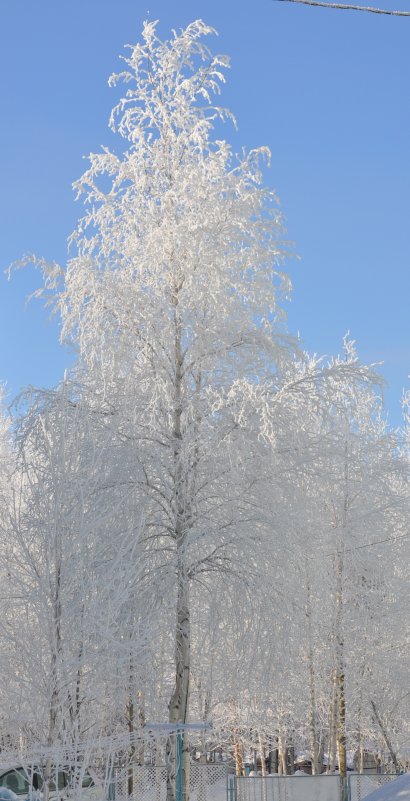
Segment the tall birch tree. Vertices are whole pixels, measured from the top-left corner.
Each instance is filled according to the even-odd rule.
[[[175,726],[187,722],[190,678],[191,621],[190,582],[224,567],[235,555],[249,515],[245,499],[251,480],[237,396],[280,366],[287,357],[287,347],[281,333],[280,297],[290,289],[288,279],[278,268],[283,254],[281,221],[274,194],[262,186],[260,161],[269,155],[265,147],[235,158],[229,145],[213,132],[228,113],[214,104],[229,59],[212,55],[202,39],[214,31],[198,20],[166,42],[159,41],[155,23],[145,23],[141,43],[131,47],[123,72],[111,78],[111,84],[126,83],[129,89],[111,114],[111,126],[126,144],[118,156],[106,148],[90,157],[90,166],[75,186],[89,205],[72,238],[76,251],[63,272],[55,265],[44,266],[48,288],[59,290],[57,300],[63,322],[63,337],[76,343],[83,367],[95,382],[96,392],[114,404],[120,435],[138,443],[144,490],[150,506],[148,546],[161,553],[168,577],[173,577],[172,591],[175,607],[174,684],[169,701],[169,722]],[[175,795],[175,776],[170,774],[168,797]]]
[[[306,453],[301,455],[302,416],[332,416],[349,395],[348,382],[365,385],[372,381],[371,372],[358,364],[354,353],[323,368],[316,360],[297,354],[295,344],[286,334],[282,305],[291,285],[281,266],[285,251],[282,223],[274,193],[263,186],[262,161],[270,156],[265,147],[236,157],[221,136],[221,123],[232,115],[216,103],[229,59],[211,54],[203,39],[215,32],[199,19],[167,41],[159,40],[156,22],[145,23],[141,43],[128,47],[124,70],[110,79],[110,85],[125,84],[127,88],[110,117],[111,130],[117,135],[117,153],[106,147],[89,157],[89,167],[74,186],[87,207],[71,238],[72,256],[64,266],[42,263],[47,288],[62,319],[62,339],[75,345],[80,357],[75,371],[87,388],[91,411],[109,419],[115,442],[126,445],[128,471],[123,481],[138,500],[129,506],[130,530],[137,529],[138,507],[144,511],[144,529],[139,545],[144,554],[143,580],[158,603],[173,611],[172,655],[166,631],[160,635],[173,680],[168,685],[168,721],[175,730],[188,722],[195,605],[203,592],[213,591],[215,576],[246,575],[246,557],[251,550],[254,566],[266,545],[273,565],[278,556],[285,572],[286,530],[287,503],[292,504],[292,479],[299,480],[321,434],[312,427],[305,437]],[[344,487],[349,477],[342,472],[337,475],[335,527],[345,543]],[[176,801],[176,743],[168,741],[168,801]],[[127,608],[128,646],[138,614],[133,614],[132,604]],[[345,562],[338,562],[339,592],[341,610]],[[137,672],[128,657],[128,685],[135,685]],[[132,727],[133,698],[128,697],[128,723]],[[291,730],[280,711],[280,727]],[[280,514],[272,513],[277,501],[283,506]],[[334,553],[344,559],[344,544]],[[184,760],[189,753],[184,741]]]

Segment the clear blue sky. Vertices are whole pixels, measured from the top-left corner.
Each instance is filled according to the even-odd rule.
[[[50,259],[66,260],[66,240],[81,210],[74,202],[71,185],[86,166],[81,156],[113,142],[106,123],[117,93],[107,87],[108,74],[117,69],[124,43],[137,41],[144,18],[159,19],[162,37],[199,16],[219,30],[219,38],[212,41],[212,49],[231,55],[232,67],[222,101],[237,114],[238,133],[227,124],[225,135],[237,148],[269,145],[273,157],[268,179],[279,195],[289,234],[302,260],[289,264],[294,284],[293,299],[288,309],[290,329],[300,332],[308,349],[325,355],[340,351],[342,335],[349,329],[365,361],[384,361],[383,372],[389,383],[385,399],[392,424],[399,424],[401,388],[409,385],[410,359],[409,301],[410,297],[409,243],[410,179],[409,137],[410,125],[409,91],[410,19],[315,8],[266,0],[0,0],[1,121],[0,134],[0,268],[4,268],[29,250]],[[8,282],[0,271],[0,379],[6,382],[11,397],[26,385],[47,386],[57,382],[71,358],[58,344],[58,326],[37,301],[25,309],[25,296],[39,285],[39,275],[24,270]],[[385,7],[396,8],[400,0],[384,0]],[[409,0],[401,0],[401,8],[410,8]]]

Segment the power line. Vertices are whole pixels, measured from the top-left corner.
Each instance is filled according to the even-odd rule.
[[[379,9],[380,8],[362,6],[349,4],[343,4],[328,2],[321,2],[321,0],[275,0],[278,2],[290,2],[303,4],[313,6],[345,10],[352,10],[368,12],[378,14],[410,17],[410,11]]]
[[[342,548],[343,554],[350,553],[359,550],[370,548],[381,544],[390,543],[396,544],[398,542],[410,538],[410,532],[406,532],[405,534],[394,536],[394,535],[386,538],[361,544]],[[336,548],[330,551],[323,551],[324,545],[314,547],[314,552],[305,555],[306,558],[316,560],[317,558],[316,554],[320,551],[323,557],[334,557],[338,552],[337,546]],[[286,545],[285,549],[299,556],[299,552],[296,546],[293,549]],[[303,0],[290,0],[288,1],[301,2]]]
[[[410,531],[408,533],[401,535],[390,537],[384,539],[363,544],[343,549],[343,553],[346,553],[371,547],[381,544],[392,542],[395,543],[400,540],[407,539],[410,535]],[[334,556],[336,552],[329,552],[323,555],[327,556]],[[294,2],[302,2],[302,0],[288,0]]]

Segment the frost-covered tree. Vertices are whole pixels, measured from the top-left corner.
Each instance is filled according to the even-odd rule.
[[[312,466],[305,478],[305,492],[311,508],[310,521],[309,551],[305,558],[308,587],[308,632],[310,639],[312,623],[322,641],[313,639],[308,647],[309,661],[323,666],[333,676],[329,719],[329,770],[334,769],[337,759],[342,775],[346,770],[346,744],[348,739],[358,747],[362,747],[360,718],[371,711],[371,700],[368,687],[376,648],[381,636],[380,619],[392,599],[391,587],[394,574],[394,564],[387,570],[389,548],[403,526],[403,467],[398,458],[396,439],[383,422],[377,390],[371,383],[355,384],[350,381],[344,386],[340,382],[338,404],[329,404],[324,416],[317,420]],[[316,563],[314,553],[323,556],[321,563]]]
[[[3,658],[7,660],[7,691],[14,709],[5,725],[14,742],[24,742],[28,748],[38,742],[53,750],[80,743],[86,732],[98,734],[104,721],[105,699],[119,680],[124,685],[130,656],[137,665],[143,661],[145,633],[149,618],[149,601],[145,599],[143,616],[140,609],[144,594],[141,578],[144,568],[140,545],[143,515],[140,506],[135,509],[133,493],[126,488],[127,467],[123,448],[119,448],[105,419],[93,414],[76,388],[65,382],[55,392],[36,392],[29,405],[25,399],[23,414],[15,423],[16,443],[16,463],[7,505],[2,511],[0,538],[6,570],[0,636]],[[46,760],[44,767],[45,792],[50,778],[51,762]],[[80,774],[86,767],[84,749],[79,746]],[[132,649],[129,645],[129,608],[132,612]]]
[[[241,539],[249,536],[249,511],[245,496],[253,479],[240,420],[241,401],[253,384],[277,370],[287,353],[280,335],[280,297],[290,285],[277,266],[282,258],[281,223],[273,193],[261,186],[260,160],[268,154],[264,148],[235,159],[228,144],[212,132],[227,113],[213,104],[213,94],[218,93],[228,59],[212,55],[201,39],[213,31],[199,20],[165,43],[158,40],[155,23],[145,23],[142,43],[131,48],[124,72],[112,78],[111,83],[125,82],[129,89],[112,114],[111,125],[127,145],[119,156],[106,149],[90,157],[90,167],[75,186],[90,206],[73,237],[77,253],[68,263],[57,300],[63,319],[63,336],[79,348],[82,364],[92,377],[98,393],[115,405],[120,435],[134,439],[145,481],[135,476],[150,503],[147,522],[152,551],[161,553],[175,603],[175,681],[169,702],[169,721],[174,724],[187,721],[190,666],[190,583],[232,562]],[[46,269],[49,286],[55,287],[60,277],[55,266]]]
[[[236,157],[221,136],[221,122],[231,115],[216,104],[228,58],[213,55],[203,41],[213,30],[198,20],[163,43],[157,36],[157,23],[145,23],[141,43],[129,48],[124,70],[110,80],[127,86],[109,121],[117,139],[117,153],[107,148],[90,155],[88,169],[74,186],[87,207],[72,237],[72,255],[64,268],[42,262],[47,291],[61,316],[63,340],[74,344],[80,356],[74,372],[81,387],[61,411],[61,399],[23,424],[31,460],[21,464],[25,497],[21,515],[12,521],[21,544],[33,535],[36,549],[51,549],[55,591],[59,577],[58,559],[66,559],[77,536],[81,553],[79,576],[89,542],[117,578],[109,586],[128,587],[126,594],[113,592],[108,640],[121,653],[121,665],[113,659],[115,649],[106,645],[115,682],[97,724],[107,732],[126,726],[132,735],[145,718],[167,719],[176,730],[194,716],[206,720],[213,708],[221,732],[230,720],[238,766],[244,740],[262,754],[275,740],[286,771],[286,752],[309,737],[316,771],[324,742],[325,716],[333,675],[339,698],[339,758],[342,763],[346,736],[344,671],[346,666],[347,608],[369,620],[367,601],[380,591],[377,568],[349,557],[371,531],[395,524],[389,512],[395,491],[394,447],[374,414],[373,371],[361,365],[349,345],[345,357],[326,365],[301,353],[286,332],[282,303],[291,286],[280,266],[285,252],[282,224],[274,193],[263,186],[261,161],[269,155],[265,147]],[[168,739],[168,800],[176,801],[176,743]],[[150,656],[150,672],[140,652],[145,606],[156,611],[149,644],[141,650]],[[81,511],[81,527],[71,518],[62,549],[60,523],[70,497]],[[92,607],[86,629],[101,631],[97,608]],[[90,677],[97,669],[99,687],[107,684],[90,655]],[[326,638],[319,620],[323,602],[328,625]],[[257,674],[250,676],[250,661],[257,655]],[[57,624],[47,646],[60,640]],[[325,558],[323,564],[312,561],[314,549]],[[64,685],[48,674],[50,688]],[[143,755],[131,749],[134,761],[143,761]],[[87,597],[94,598],[96,574]],[[298,615],[306,626],[299,637]],[[70,442],[70,459],[61,456]]]

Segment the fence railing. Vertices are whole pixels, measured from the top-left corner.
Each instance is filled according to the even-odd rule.
[[[236,777],[235,783],[236,789],[236,801],[340,801],[340,780],[338,775],[302,776],[288,775],[286,776],[249,777]]]

